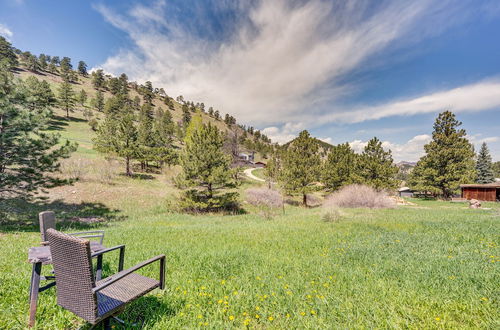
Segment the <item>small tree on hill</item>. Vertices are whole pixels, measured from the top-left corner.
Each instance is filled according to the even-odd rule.
[[[293,194],[301,194],[303,205],[307,207],[307,194],[316,188],[312,185],[318,180],[319,174],[320,158],[318,152],[319,148],[317,142],[309,135],[308,131],[304,130],[299,135],[288,147],[283,156],[282,169],[280,179],[286,191]]]
[[[59,103],[62,108],[66,111],[66,117],[69,118],[69,111],[71,110],[75,103],[75,95],[70,83],[66,81],[64,81],[64,82],[60,84],[58,91]]]
[[[0,61],[4,59],[8,65],[9,69],[11,69],[18,65],[18,62],[17,57],[12,46],[10,42],[7,41],[4,37],[0,36]]]
[[[155,159],[159,162],[160,165],[167,164],[168,166],[172,165],[176,163],[178,157],[173,145],[173,139],[175,132],[175,125],[172,119],[172,116],[168,110],[164,111],[160,108],[159,108],[154,124],[155,145],[154,152]]]
[[[104,99],[103,93],[99,90],[96,93],[96,95],[94,99],[93,97],[91,101],[91,105],[93,108],[94,106],[97,111],[102,112],[104,111],[105,100]]]
[[[93,72],[92,73],[92,83],[94,87],[96,90],[100,90],[105,87],[105,83],[104,74],[102,69],[100,69]]]
[[[394,189],[398,187],[399,182],[396,178],[399,169],[393,164],[392,154],[390,150],[386,151],[383,149],[381,141],[375,137],[370,140],[361,155],[360,162],[360,175],[363,183],[373,187],[378,190],[383,189]]]
[[[15,83],[13,76],[10,72],[11,64],[7,59],[0,60],[0,199],[20,196],[29,197],[40,189],[64,182],[49,175],[58,170],[61,158],[66,158],[76,149],[76,145],[67,141],[60,146],[59,134],[47,133],[48,124],[52,114],[46,103],[27,101],[29,89],[21,88],[20,84]]]
[[[138,153],[138,137],[137,130],[134,124],[134,117],[133,112],[126,106],[117,114],[108,113],[102,123],[98,126],[96,138],[94,140],[94,148],[99,152],[107,154],[119,156],[125,160],[126,173],[127,177],[132,175],[131,166],[131,161],[137,157]]]
[[[476,174],[474,158],[475,154],[472,144],[467,140],[465,130],[459,128],[462,123],[457,120],[452,112],[445,111],[439,114],[434,124],[434,130],[432,136],[433,140],[424,146],[426,154],[420,159],[410,175],[410,186],[419,191],[427,191],[432,193],[441,195],[445,198],[450,198],[458,188],[460,184],[474,182]]]
[[[78,66],[78,70],[79,74],[84,75],[82,76],[87,76],[88,72],[87,71],[87,64],[83,61],[79,61]]]
[[[487,146],[486,143],[483,143],[480,150],[478,154],[476,165],[477,177],[476,182],[482,184],[491,183],[495,181],[495,177],[494,175],[492,163],[492,159]]]
[[[333,147],[328,155],[323,168],[322,174],[323,182],[328,189],[332,190],[336,190],[345,185],[360,182],[359,171],[359,157],[352,149],[348,143],[344,143]]]
[[[153,122],[154,118],[152,106],[148,103],[144,103],[140,111],[139,120],[138,133],[139,157],[141,161],[141,166],[144,171],[147,167],[149,161],[153,161],[155,159],[153,151],[155,144],[155,138],[153,128]]]
[[[87,94],[85,90],[83,89],[81,89],[78,95],[78,102],[82,105],[80,106],[84,106],[86,101],[87,101]]]
[[[187,127],[189,124],[191,120],[191,114],[189,110],[189,107],[185,104],[183,104],[182,109],[183,114],[182,115],[182,120],[184,127]]]
[[[223,152],[224,138],[223,134],[214,126],[210,124],[204,125],[198,130],[194,131],[191,137],[186,142],[186,146],[181,158],[181,164],[183,168],[183,179],[186,185],[192,188],[185,193],[181,204],[185,209],[198,210],[214,210],[232,207],[236,202],[237,193],[229,193],[220,195],[216,193],[222,189],[234,186],[232,171],[230,166],[231,162],[231,157]]]

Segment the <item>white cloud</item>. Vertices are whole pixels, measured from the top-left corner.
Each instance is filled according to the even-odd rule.
[[[404,160],[405,161],[417,161],[424,153],[424,145],[428,143],[432,139],[431,135],[423,134],[414,137],[402,144],[393,143],[388,141],[382,141],[382,147],[386,150],[391,150],[393,158],[396,162]],[[356,152],[361,153],[366,145],[367,145],[368,141],[355,140],[349,143],[351,147]]]
[[[425,113],[432,113],[449,109],[456,113],[461,112],[470,112],[487,110],[500,107],[500,81],[496,80],[489,80],[444,91],[429,94],[411,99],[392,102],[375,106],[370,106],[362,107],[331,114],[324,115],[321,119],[323,121],[338,121],[351,123],[362,122],[368,120],[374,120],[392,116],[406,116]]]
[[[301,123],[287,123],[281,127],[272,126],[263,129],[262,132],[267,136],[274,142],[281,144],[288,142],[292,140],[297,137],[299,132],[304,129],[304,125]]]
[[[242,122],[255,125],[279,126],[285,122],[307,122],[308,127],[316,124],[310,118],[320,116],[329,121],[349,121],[352,111],[357,121],[377,118],[365,109],[358,111],[335,106],[335,100],[356,88],[342,81],[345,75],[372,63],[368,60],[386,50],[409,44],[448,28],[467,15],[467,6],[473,4],[476,10],[481,7],[472,1],[436,0],[407,1],[393,0],[380,1],[375,5],[369,0],[356,0],[336,2],[313,0],[298,4],[282,0],[262,1],[251,7],[242,1],[226,4],[242,11],[233,33],[222,41],[204,38],[193,32],[190,26],[176,20],[168,3],[160,1],[149,7],[137,5],[126,13],[117,13],[102,5],[95,7],[111,24],[127,33],[134,43],[133,47],[122,50],[101,64],[106,71],[118,74],[125,71],[133,79],[152,82],[174,96],[181,94],[190,99],[203,102],[233,115]],[[401,111],[398,105],[393,112],[380,108],[367,109],[382,112],[381,116],[399,115]],[[200,24],[197,28],[209,30],[204,20],[193,16],[191,20]],[[414,112],[407,105],[405,113]]]
[[[8,39],[12,37],[13,36],[13,32],[5,25],[4,24],[0,24],[0,35],[3,36]]]

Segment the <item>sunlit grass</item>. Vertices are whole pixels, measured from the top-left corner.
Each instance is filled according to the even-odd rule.
[[[143,210],[134,196],[129,208],[125,199],[120,202],[127,220],[106,225],[106,245],[127,244],[126,267],[159,253],[167,254],[167,290],[155,292],[131,305],[122,316],[129,322],[144,322],[144,327],[157,329],[202,327],[219,328],[237,327],[316,328],[347,327],[404,327],[423,328],[446,327],[454,328],[473,327],[498,328],[499,244],[498,205],[486,204],[492,210],[468,210],[465,205],[442,202],[418,202],[417,206],[403,207],[392,210],[346,210],[347,215],[340,223],[324,223],[320,218],[320,210],[287,207],[286,214],[269,221],[252,214],[233,216],[193,216],[169,213],[160,198]],[[0,251],[1,282],[0,325],[5,328],[21,327],[25,324],[28,307],[27,298],[30,267],[25,261],[27,248],[38,243],[39,235],[34,231],[1,233],[0,241],[5,248]],[[56,306],[55,291],[51,290],[40,295],[38,326],[46,329],[72,327],[82,322],[74,315]],[[110,270],[115,269],[116,263],[109,256]],[[154,277],[157,269],[149,269],[146,274]]]

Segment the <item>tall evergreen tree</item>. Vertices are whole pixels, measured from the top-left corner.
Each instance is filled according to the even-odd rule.
[[[138,134],[138,144],[140,149],[140,153],[139,157],[141,161],[141,165],[143,170],[147,167],[147,163],[155,159],[154,155],[155,139],[153,128],[154,115],[152,106],[148,103],[145,103],[141,108],[139,119]]]
[[[101,90],[105,86],[105,82],[104,73],[102,69],[95,70],[97,71],[92,72],[92,83],[95,89],[97,90]]]
[[[398,169],[393,162],[391,150],[385,151],[382,146],[382,142],[377,138],[375,137],[370,140],[361,155],[360,162],[360,174],[362,182],[375,188],[376,189],[394,189],[398,187],[399,182],[396,178],[398,171]]]
[[[424,146],[426,154],[420,159],[410,175],[410,186],[419,191],[427,191],[448,198],[458,189],[460,184],[474,182],[476,176],[474,157],[475,156],[472,144],[467,140],[465,130],[460,128],[462,123],[456,119],[454,114],[449,111],[445,111],[439,114],[434,124],[434,130],[432,136],[432,141]]]
[[[105,100],[104,99],[103,93],[99,90],[96,93],[95,98],[92,98],[91,103],[92,106],[95,107],[97,111],[102,112],[104,111]]]
[[[48,65],[47,60],[47,56],[44,54],[40,54],[38,58],[39,65],[41,70],[46,70]]]
[[[86,100],[87,102],[87,96],[88,98],[86,91],[83,89],[81,89],[78,95],[78,101],[82,107],[83,105],[84,107]]]
[[[333,147],[328,155],[323,168],[322,174],[323,182],[328,189],[335,190],[345,185],[360,182],[359,171],[359,157],[352,149],[348,143],[344,143]]]
[[[63,58],[60,62],[60,66],[61,74],[65,75],[69,75],[69,74],[72,69],[71,59],[68,57],[63,57]]]
[[[83,61],[79,61],[78,66],[78,70],[79,74],[84,75],[82,76],[87,76],[88,72],[87,71],[87,64]]]
[[[33,76],[29,76],[20,87],[24,89],[25,101],[26,106],[33,110],[40,108],[49,108],[55,104],[56,100],[54,93],[52,91],[48,82],[39,80]]]
[[[18,62],[17,57],[12,46],[10,42],[5,39],[4,37],[0,36],[0,61],[5,60],[9,67],[9,69],[11,69],[18,65]]]
[[[33,102],[27,94],[28,89],[21,87],[21,83],[16,83],[11,72],[11,62],[4,58],[0,63],[0,199],[21,196],[28,197],[35,193],[41,188],[47,187],[62,182],[56,178],[52,177],[50,173],[57,171],[62,158],[66,158],[76,149],[76,145],[67,141],[60,146],[59,134],[47,133],[48,124],[52,113],[45,102]]]
[[[231,157],[223,152],[224,136],[217,128],[209,123],[208,125],[203,125],[199,130],[195,130],[192,136],[187,142],[181,158],[181,164],[183,168],[183,178],[187,186],[193,188],[185,193],[183,205],[187,208],[202,210],[214,210],[227,207],[231,204],[235,202],[236,193],[220,195],[216,193],[222,189],[230,187],[234,184],[231,166]]]
[[[73,110],[72,109],[75,103],[75,94],[72,88],[70,83],[66,81],[64,81],[64,82],[60,84],[58,91],[59,103],[62,108],[66,111],[66,117],[69,118],[69,112]]]
[[[189,124],[191,120],[191,114],[189,110],[189,106],[185,104],[183,104],[182,107],[182,120],[184,127],[187,127]]]
[[[152,104],[152,102],[155,96],[153,92],[153,87],[151,82],[147,80],[142,90],[144,102]]]
[[[494,171],[493,173],[492,159],[487,146],[484,142],[483,143],[477,157],[476,168],[477,173],[477,177],[476,182],[482,184],[491,183],[495,181]]]
[[[493,171],[495,178],[500,178],[500,161],[497,161],[492,164]]]
[[[319,175],[320,158],[318,153],[319,147],[317,142],[309,135],[308,131],[304,130],[299,135],[299,137],[292,141],[283,155],[282,169],[280,179],[286,191],[293,194],[302,194],[303,205],[307,207],[307,194],[315,189],[314,182],[318,181]]]
[[[123,109],[122,107],[117,114],[107,113],[103,122],[99,124],[96,137],[94,139],[94,148],[99,152],[112,155],[115,155],[124,159],[125,162],[126,176],[132,176],[131,165],[132,160],[137,158],[139,150],[137,129],[134,124],[134,114],[125,102]]]
[[[175,151],[173,144],[173,140],[175,132],[175,125],[172,119],[171,113],[167,110],[165,111],[161,108],[159,108],[154,123],[154,129],[155,145],[153,154],[154,154],[156,161],[158,161],[160,165],[166,164],[169,166],[175,164],[177,160],[177,154]]]

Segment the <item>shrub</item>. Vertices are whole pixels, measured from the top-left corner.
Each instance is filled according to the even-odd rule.
[[[69,158],[61,161],[60,172],[70,180],[75,180],[84,179],[84,177],[88,171],[89,161],[85,159],[77,158]]]
[[[281,195],[278,191],[266,188],[251,188],[246,191],[246,201],[250,204],[258,208],[265,218],[270,219],[275,211],[283,206],[283,199]]]
[[[339,191],[335,192],[329,196],[324,204],[326,210],[337,207],[352,208],[393,208],[397,205],[394,200],[388,196],[386,192],[382,191],[378,191],[371,187],[364,185],[355,184],[343,187]]]
[[[326,222],[340,222],[340,221],[344,216],[344,215],[339,209],[335,208],[331,208],[331,209],[325,211],[322,216],[322,220]]]

